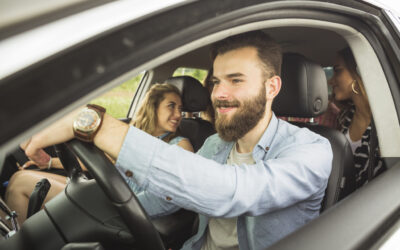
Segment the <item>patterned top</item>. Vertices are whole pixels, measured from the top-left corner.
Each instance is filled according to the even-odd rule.
[[[369,158],[370,152],[371,126],[370,124],[362,136],[361,141],[361,146],[357,147],[354,153],[354,162],[356,170],[356,183],[357,189],[368,182],[368,181],[377,176],[386,170],[386,167],[379,155],[379,147],[376,148],[375,153],[375,162],[373,165],[373,169],[369,169]],[[345,134],[348,132],[352,119],[354,115],[355,109],[354,105],[352,105],[347,109],[342,112],[338,118],[339,126],[342,133]]]

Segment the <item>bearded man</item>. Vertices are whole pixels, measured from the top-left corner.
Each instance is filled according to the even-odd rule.
[[[262,32],[251,32],[227,38],[212,46],[213,74],[211,80],[213,85],[212,100],[216,113],[216,128],[218,133],[208,138],[197,155],[167,144],[137,129],[106,115],[102,118],[103,122],[93,139],[94,144],[116,160],[116,166],[123,173],[129,171],[133,173],[132,181],[170,206],[150,207],[144,206],[151,216],[164,213],[172,207],[180,207],[197,212],[199,216],[198,232],[183,245],[183,249],[264,249],[319,215],[320,206],[331,170],[332,153],[329,141],[306,129],[301,129],[277,118],[271,110],[273,100],[279,92],[281,87],[280,69],[282,57],[280,48],[270,37]],[[76,114],[66,117],[53,126],[33,137],[26,149],[27,155],[32,159],[40,160],[40,148],[72,139],[74,135],[72,127]],[[75,134],[78,139],[82,136]]]

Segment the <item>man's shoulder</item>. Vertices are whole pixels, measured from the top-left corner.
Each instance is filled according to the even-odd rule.
[[[274,141],[274,156],[292,157],[296,157],[300,160],[298,162],[311,169],[316,173],[320,173],[323,178],[327,180],[329,178],[329,174],[331,170],[333,153],[329,140],[305,127],[299,127],[282,120],[281,119],[277,133],[278,138]]]
[[[300,127],[289,123],[289,122],[282,120],[279,119],[278,129],[277,132],[277,136],[279,137],[278,141],[282,141],[284,143],[291,143],[289,142],[302,144],[304,143],[308,144],[309,143],[316,143],[329,144],[329,141],[324,137],[316,133],[305,127]]]
[[[220,143],[224,141],[219,137],[218,133],[216,133],[212,135],[207,138],[204,144],[205,146],[205,144],[216,143]]]
[[[219,137],[218,133],[212,135],[207,138],[202,146],[198,152],[201,155],[206,156],[210,156],[222,147],[228,143],[226,142]]]
[[[219,133],[215,133],[207,138],[204,143],[202,147],[211,148],[215,148],[221,145],[227,143],[221,139],[218,134]]]

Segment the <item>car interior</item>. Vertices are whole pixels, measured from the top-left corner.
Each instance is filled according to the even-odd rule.
[[[337,51],[347,46],[352,49],[365,85],[370,102],[379,141],[381,155],[396,155],[400,149],[394,148],[390,133],[398,128],[398,122],[389,123],[379,110],[396,111],[387,83],[377,86],[376,82],[388,82],[372,47],[362,34],[348,26],[316,20],[290,19],[282,20],[268,20],[224,30],[198,39],[154,59],[144,66],[132,69],[128,75],[132,76],[145,70],[146,73],[139,86],[127,117],[127,121],[133,117],[146,91],[152,84],[165,81],[178,87],[182,93],[183,111],[192,112],[203,112],[210,103],[209,91],[197,80],[188,76],[171,77],[178,67],[184,67],[208,70],[213,66],[208,53],[211,44],[230,35],[252,30],[261,30],[269,34],[282,46],[284,54],[282,68],[283,87],[281,92],[274,102],[273,110],[277,116],[311,118],[319,116],[325,112],[329,100],[327,78],[323,69],[332,66]],[[196,216],[193,212],[181,210],[172,215],[150,220],[115,168],[110,167],[111,162],[92,146],[73,141],[58,149],[67,165],[71,166],[66,169],[71,180],[65,191],[46,204],[44,209],[38,211],[22,225],[20,230],[3,243],[4,249],[22,249],[29,246],[35,249],[76,249],[81,244],[87,243],[87,249],[98,249],[96,243],[107,249],[177,249],[192,235],[196,232]],[[334,155],[332,171],[321,208],[322,214],[355,191],[355,177],[353,171],[353,159],[350,146],[343,134],[336,130],[320,125],[312,121],[304,123],[292,122],[296,125],[307,128],[329,139]],[[183,118],[180,128],[184,136],[190,139],[196,151],[200,148],[206,138],[216,132],[211,123],[200,118]],[[5,159],[0,179],[1,183],[5,183],[16,170],[16,163],[21,157],[16,149]],[[86,165],[94,179],[89,180],[82,176],[71,151]],[[119,81],[110,81],[103,90],[113,88],[127,78],[122,76]],[[87,102],[93,95],[82,98],[79,104]],[[12,228],[11,219],[6,221],[7,227]],[[4,196],[5,185],[0,190]]]

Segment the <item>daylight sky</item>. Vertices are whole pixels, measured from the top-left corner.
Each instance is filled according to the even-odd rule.
[[[389,7],[391,8],[389,9],[394,9],[399,15],[400,13],[400,1],[398,0],[368,0],[371,2],[379,2]]]

